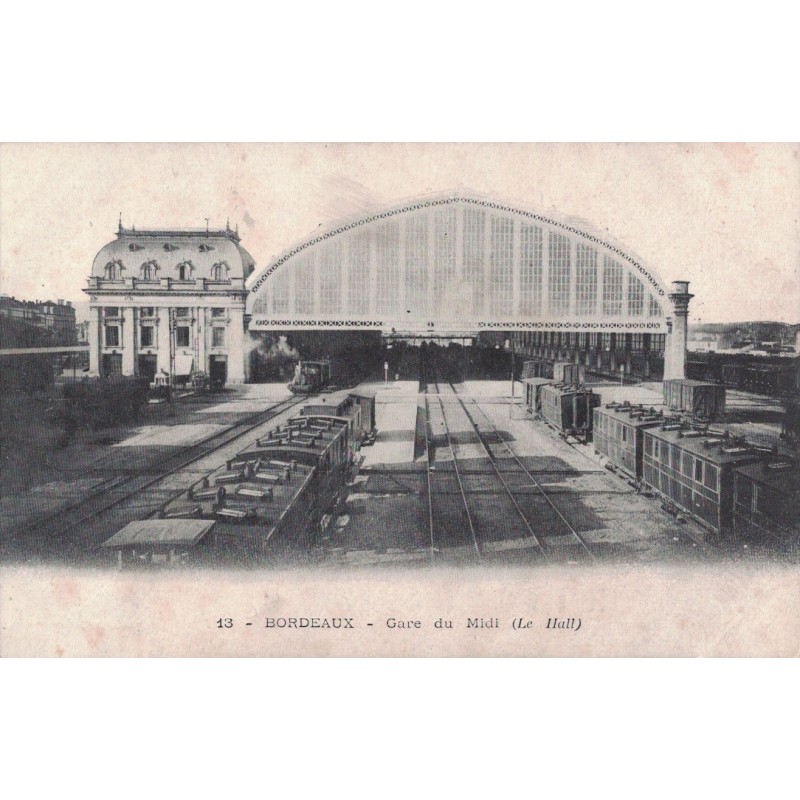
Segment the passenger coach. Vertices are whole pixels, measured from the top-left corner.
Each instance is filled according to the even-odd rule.
[[[764,458],[764,452],[749,446],[725,433],[716,434],[710,431],[692,430],[686,425],[677,423],[644,430],[643,481],[678,507],[692,514],[714,531],[723,535],[731,533],[733,524],[734,468],[758,462]]]
[[[563,435],[571,435],[581,437],[588,441],[591,437],[593,417],[592,413],[594,408],[600,404],[601,400],[600,395],[593,393],[591,389],[582,389],[577,387],[557,384],[542,385],[541,392],[541,415],[546,421]]]
[[[636,480],[640,480],[643,473],[643,464],[644,430],[664,425],[664,416],[662,412],[639,405],[613,403],[594,409],[594,417],[592,434],[595,453],[604,456],[616,467],[622,470]]]

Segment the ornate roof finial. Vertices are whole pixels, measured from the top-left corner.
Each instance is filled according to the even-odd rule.
[[[205,218],[206,224],[206,232],[208,235],[209,231],[209,226],[210,218]]]
[[[229,218],[227,218],[226,221],[226,231],[230,231],[229,220]]]
[[[121,233],[123,229],[122,220],[122,212],[119,213],[119,218],[118,231]]]

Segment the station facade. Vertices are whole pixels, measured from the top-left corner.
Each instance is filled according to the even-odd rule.
[[[247,339],[257,334],[307,330],[377,330],[385,337],[469,338],[481,333],[501,337],[523,354],[563,357],[602,371],[622,369],[641,378],[683,377],[685,373],[689,285],[678,281],[668,288],[654,270],[620,244],[587,223],[521,209],[476,196],[451,193],[395,205],[315,232],[251,275],[255,265],[234,231],[138,231],[123,229],[96,257],[88,290],[92,300],[92,369],[101,373],[150,374],[154,368],[179,376],[189,369],[220,374],[223,361],[227,383],[247,380]]]
[[[139,375],[153,380],[156,375],[167,375],[180,382],[200,372],[221,383],[241,383],[245,381],[245,282],[256,266],[253,258],[242,246],[238,232],[227,227],[223,230],[140,230],[123,228],[120,222],[116,239],[102,248],[95,258],[86,291],[90,298],[89,340],[91,373],[102,375]]]

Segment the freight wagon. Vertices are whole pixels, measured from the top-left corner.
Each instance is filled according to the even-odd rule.
[[[778,368],[768,365],[752,365],[741,368],[738,389],[758,394],[775,395],[784,392],[792,391],[794,376],[790,369]]]
[[[552,380],[545,378],[528,378],[523,380],[525,395],[525,401],[527,412],[533,415],[537,415],[541,413],[541,391],[543,387],[552,383]]]
[[[731,363],[727,364],[723,363],[721,367],[721,375],[722,383],[727,387],[735,389],[741,389],[743,382],[743,374],[745,367],[738,363]]]
[[[800,532],[800,468],[795,460],[776,456],[753,464],[737,468],[734,472],[733,530],[736,538],[743,539],[766,535],[790,536],[797,537]]]
[[[358,389],[350,392],[350,396],[355,404],[360,407],[361,436],[365,437],[369,436],[374,432],[376,425],[376,415],[375,392],[370,390]]]
[[[600,395],[574,386],[567,386],[559,384],[550,384],[541,387],[541,417],[563,435],[571,435],[582,438],[587,441],[591,438],[592,420],[593,409],[599,405],[601,401]]]
[[[554,382],[574,385],[583,384],[585,381],[585,366],[569,362],[555,362],[552,366],[552,376]]]
[[[667,408],[678,413],[689,414],[698,418],[713,421],[719,420],[725,413],[725,387],[717,384],[687,379],[671,379],[663,381],[663,389],[664,403]]]
[[[734,469],[763,460],[764,452],[750,446],[724,432],[713,432],[709,430],[694,430],[685,424],[675,423],[644,430],[643,471],[643,482],[676,506],[693,515],[718,534],[727,535],[731,533],[733,524]]]
[[[535,378],[547,378],[556,383],[573,384],[582,384],[585,380],[585,366],[569,361],[551,361],[542,359],[524,361],[520,379]]]
[[[521,376],[522,381],[528,378],[545,378],[553,380],[553,364],[543,359],[524,360]]]
[[[687,370],[688,377],[709,381],[721,381],[726,387],[743,391],[769,395],[796,392],[800,389],[800,357],[762,356],[741,355],[731,357],[716,355],[706,364],[688,363],[696,369]],[[692,354],[693,359],[698,354]]]
[[[644,430],[665,424],[663,412],[637,405],[613,403],[594,408],[592,437],[595,453],[606,457],[612,465],[622,470],[637,481],[641,479],[644,436]]]
[[[219,481],[226,492],[222,505],[216,504],[213,510],[218,522],[214,535],[217,552],[227,557],[259,558],[265,556],[281,558],[307,557],[310,548],[318,542],[321,520],[345,494],[353,460],[350,438],[350,427],[346,420],[334,420],[328,417],[308,416],[276,429],[237,456],[229,465],[230,469],[216,475],[211,482],[216,489]]]
[[[231,459],[221,468],[169,506],[163,515],[168,518],[214,519],[217,523],[209,537],[212,546],[203,550],[207,560],[232,560],[244,563],[270,558],[308,559],[319,538],[322,522],[344,496],[352,470],[353,460],[350,420],[310,415],[298,418],[276,428]]]
[[[321,418],[336,419],[347,422],[350,432],[350,443],[353,451],[357,450],[361,441],[371,432],[372,428],[369,421],[363,421],[363,415],[364,409],[369,414],[374,408],[374,402],[371,406],[368,402],[358,403],[348,390],[327,395],[306,404],[300,409],[300,417],[316,416]]]

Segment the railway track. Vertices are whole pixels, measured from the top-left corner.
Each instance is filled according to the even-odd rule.
[[[470,506],[448,421],[437,385],[436,403],[432,402],[426,394],[426,408],[431,434],[431,440],[436,447],[439,441],[448,448],[453,457],[448,461],[438,460],[434,464],[429,451],[427,472],[428,484],[428,502],[432,553],[441,552],[442,548],[447,548],[450,553],[460,553],[471,560],[482,560],[482,552],[477,538],[474,511]]]
[[[553,502],[542,485],[514,453],[491,423],[489,432],[479,425],[451,383],[438,383],[434,375],[426,393],[429,433],[428,473],[428,503],[431,553],[447,556],[468,554],[476,561],[511,550],[517,553],[523,550],[530,556],[543,561],[593,562],[595,558],[588,545]],[[445,457],[436,457],[439,447],[445,450]],[[508,452],[497,453],[498,443]]]
[[[15,538],[12,546],[30,554],[51,556],[53,550],[67,554],[79,547],[83,552],[86,544],[86,528],[94,521],[126,503],[139,509],[137,519],[150,517],[184,491],[185,487],[168,487],[170,477],[246,435],[295,406],[308,400],[306,396],[294,396],[248,416],[222,431],[210,435],[190,446],[162,460],[156,471],[151,468],[144,473],[116,477],[99,485],[97,490],[78,502],[39,519],[14,534]],[[136,499],[141,499],[141,505],[135,506]],[[143,497],[149,490],[150,498]],[[160,489],[158,483],[167,483]]]
[[[455,388],[450,385],[453,394],[457,399],[503,484],[514,499],[514,504],[527,527],[537,540],[547,561],[562,561],[588,563],[597,561],[589,545],[553,501],[551,495],[517,455],[485,412],[473,398],[470,408],[477,410],[484,419],[484,423],[479,423]],[[530,488],[535,489],[536,496],[544,500],[546,513],[542,514],[541,503],[525,503],[523,498],[530,497]],[[531,507],[524,509],[523,504]]]

